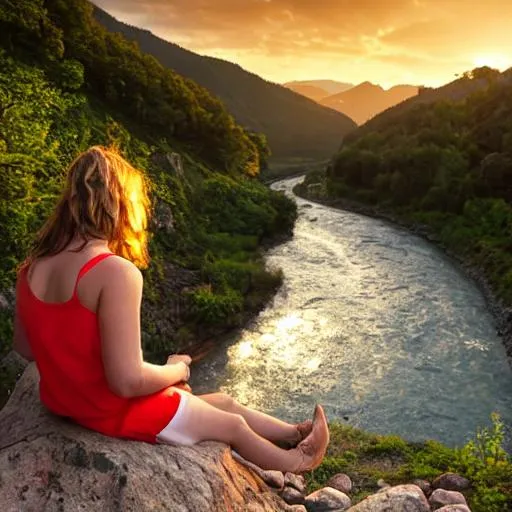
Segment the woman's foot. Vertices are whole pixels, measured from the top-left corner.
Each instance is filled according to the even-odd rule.
[[[304,440],[299,443],[296,449],[299,453],[301,460],[295,473],[300,473],[312,470],[320,465],[325,454],[329,443],[329,432],[326,418],[322,407],[318,404],[315,409],[311,432]]]
[[[294,425],[295,428],[291,436],[286,439],[282,439],[274,442],[275,444],[281,448],[288,450],[294,448],[311,433],[312,429],[313,422],[310,420],[306,420],[302,422]]]

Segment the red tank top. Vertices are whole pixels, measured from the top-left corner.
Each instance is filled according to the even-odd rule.
[[[26,268],[22,271],[17,300],[17,310],[40,374],[40,398],[44,405],[55,414],[68,417],[83,426],[109,436],[126,438],[155,443],[157,434],[163,429],[176,413],[181,397],[172,386],[151,395],[133,398],[123,398],[113,393],[108,386],[102,362],[99,328],[96,314],[82,305],[77,295],[77,286],[81,278],[98,263],[112,254],[108,253],[95,256],[83,266],[78,274],[71,299],[62,303],[47,303],[37,298],[30,289]]]

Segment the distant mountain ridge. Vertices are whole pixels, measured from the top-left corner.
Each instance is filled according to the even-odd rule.
[[[282,84],[286,87],[315,101],[319,101],[328,96],[339,93],[354,87],[354,84],[350,83],[340,82],[332,80],[304,80],[302,81],[292,81]]]
[[[143,52],[151,54],[163,65],[195,81],[220,98],[238,122],[248,128],[266,135],[273,154],[276,158],[299,157],[320,159],[329,157],[337,150],[344,136],[357,127],[355,123],[346,116],[314,102],[280,85],[268,82],[256,75],[244,70],[238,65],[218,59],[199,55],[157,37],[147,30],[141,29],[122,23],[104,11],[95,7],[95,18],[111,32],[119,32],[129,39],[137,42]]]
[[[329,95],[326,90],[316,86],[307,84],[293,83],[288,84],[284,84],[284,86],[297,93],[319,103],[323,99]]]
[[[398,85],[386,90],[379,86],[367,81],[352,88],[337,94],[326,97],[320,101],[321,104],[343,113],[351,118],[359,125],[363,124],[370,119],[381,112],[414,96],[418,95],[419,87],[408,85]]]
[[[512,68],[501,73],[488,67],[474,69],[470,76],[464,75],[445,85],[437,88],[420,87],[418,95],[410,98],[380,113],[366,123],[351,135],[357,136],[362,133],[380,130],[399,119],[403,113],[408,111],[419,105],[434,103],[438,101],[463,101],[472,94],[488,87],[490,82],[494,81],[512,83]]]

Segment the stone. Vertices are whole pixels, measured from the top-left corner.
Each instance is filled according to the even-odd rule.
[[[278,471],[271,470],[267,470],[262,472],[262,478],[266,484],[275,489],[282,490],[285,484],[284,481],[284,476],[282,472]]]
[[[284,476],[284,485],[290,487],[296,488],[299,492],[304,493],[306,489],[306,483],[304,478],[302,475],[298,475],[293,473],[287,472]]]
[[[437,509],[437,512],[471,512],[471,511],[466,505],[460,504],[456,504],[454,505],[447,505],[439,509]]]
[[[446,490],[457,491],[463,491],[469,489],[470,485],[469,480],[462,476],[455,473],[444,473],[438,477],[433,481],[432,486],[435,489],[441,488]]]
[[[172,232],[175,228],[175,222],[173,214],[171,209],[169,205],[163,202],[158,202],[155,208],[154,215],[152,221],[154,225],[157,229],[162,230],[168,233]]]
[[[3,310],[10,311],[10,312],[14,311],[15,301],[16,292],[14,287],[10,287],[3,290],[0,294],[0,311]]]
[[[422,490],[426,497],[429,497],[432,492],[432,487],[430,483],[426,480],[418,479],[412,480],[412,484],[416,485]]]
[[[1,293],[0,294],[0,310],[6,310],[10,309],[10,304],[5,295]]]
[[[411,484],[401,485],[383,489],[379,493],[369,496],[354,506],[350,508],[348,512],[430,512],[430,506],[425,496],[419,487]]]
[[[300,504],[304,504],[304,497],[303,493],[292,487],[284,487],[283,491],[281,491],[280,495],[283,500],[287,503],[291,505]]]
[[[344,493],[331,487],[325,487],[312,493],[305,498],[305,504],[308,511],[317,512],[325,512],[332,511],[341,512],[349,509],[351,505],[351,499]]]
[[[352,489],[352,482],[349,476],[343,473],[338,473],[329,479],[326,485],[333,488],[338,490],[346,494],[350,493]]]
[[[264,470],[256,465],[248,461],[239,455],[237,452],[233,451],[232,456],[239,462],[249,468],[257,474],[266,484],[275,489],[281,490],[284,486],[284,476],[282,472],[278,471],[268,470]]]
[[[218,442],[206,442],[191,446],[178,446],[144,443],[106,437],[49,414],[39,402],[37,369],[33,363],[28,366],[5,407],[0,412],[0,500],[2,512],[38,511],[81,512],[120,510],[127,512],[155,510],[207,512],[222,510],[261,512],[286,511],[288,507],[263,481],[257,474],[234,459],[228,446]]]
[[[451,491],[443,489],[435,489],[432,493],[429,499],[429,502],[433,510],[436,510],[447,505],[451,505],[460,504],[467,505],[466,499],[463,494],[457,491]]]
[[[288,512],[307,512],[307,510],[305,506],[296,504],[297,505],[288,505],[288,508],[285,510]]]

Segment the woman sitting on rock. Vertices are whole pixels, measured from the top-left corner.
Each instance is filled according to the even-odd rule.
[[[34,248],[20,269],[16,289],[15,348],[21,355],[36,362],[40,375],[40,399],[49,410],[105,435],[157,443],[194,444],[206,439],[229,443],[241,456],[265,469],[302,472],[318,467],[325,453],[330,436],[322,407],[316,407],[313,421],[292,425],[239,404],[228,395],[217,393],[196,396],[182,389],[189,378],[191,358],[186,355],[171,355],[163,366],[144,362],[141,348],[140,313],[143,279],[137,267],[144,268],[148,263],[146,226],[150,206],[144,176],[114,151],[97,146],[80,155],[70,166],[64,192],[53,213],[40,232]],[[272,443],[281,441],[295,447],[285,450]]]

